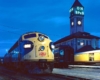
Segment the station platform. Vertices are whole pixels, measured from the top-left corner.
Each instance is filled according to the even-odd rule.
[[[100,69],[100,66],[96,66],[88,65],[70,65],[67,67],[72,68],[89,68]]]
[[[100,80],[100,69],[89,69],[91,68],[87,69],[83,69],[79,68],[80,69],[76,68],[66,69],[62,69],[54,68],[52,73],[57,74],[59,74],[69,76],[77,77],[84,78],[92,80]]]

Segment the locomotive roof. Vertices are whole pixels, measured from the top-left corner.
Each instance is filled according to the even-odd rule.
[[[78,38],[91,39],[100,39],[100,37],[95,36],[90,34],[91,33],[83,32],[77,32],[75,33],[74,33],[70,35],[58,40],[59,41],[54,42],[54,44],[58,44],[58,43],[66,41],[74,38]]]
[[[37,33],[42,34],[46,35],[45,34],[40,32],[34,31],[36,32],[29,31],[31,32],[27,32],[22,35],[26,34]]]

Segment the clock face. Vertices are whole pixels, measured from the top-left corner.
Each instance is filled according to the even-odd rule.
[[[74,22],[71,22],[72,27],[74,24]]]
[[[77,25],[81,25],[82,24],[81,21],[76,22],[79,24]]]

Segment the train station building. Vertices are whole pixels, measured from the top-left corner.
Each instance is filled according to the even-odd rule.
[[[92,50],[100,48],[99,47],[99,43],[100,37],[92,35],[88,32],[84,32],[84,6],[78,1],[80,0],[75,0],[75,1],[70,9],[70,35],[67,36],[58,40],[55,42],[54,43],[56,48],[62,45],[64,45],[71,46],[74,50],[74,52],[79,52],[87,50]]]

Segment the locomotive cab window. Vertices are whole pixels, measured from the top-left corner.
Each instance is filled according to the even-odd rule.
[[[49,38],[48,37],[42,34],[38,34],[39,38],[40,36],[44,36],[45,38]]]
[[[36,34],[28,34],[24,36],[25,39],[30,38],[36,37]]]

